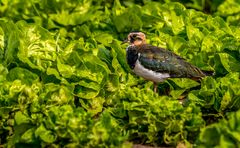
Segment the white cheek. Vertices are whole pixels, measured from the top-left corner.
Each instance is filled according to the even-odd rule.
[[[142,41],[138,40],[136,40],[136,42],[135,40],[133,44],[136,46],[138,46],[142,44]]]

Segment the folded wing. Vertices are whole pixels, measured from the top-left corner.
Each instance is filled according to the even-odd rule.
[[[195,66],[189,63],[179,56],[165,49],[149,45],[142,45],[144,46],[140,46],[138,51],[140,54],[139,61],[145,68],[150,69],[154,71],[163,73],[167,73],[171,76],[169,77],[182,78],[198,78],[206,76],[204,72]]]

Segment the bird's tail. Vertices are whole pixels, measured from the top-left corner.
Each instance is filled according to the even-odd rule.
[[[202,70],[203,73],[207,76],[211,76],[215,75],[215,72],[213,71]]]

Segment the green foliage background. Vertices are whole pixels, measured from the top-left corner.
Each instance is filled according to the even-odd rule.
[[[134,144],[139,143],[154,146],[175,146],[180,143],[185,143],[186,146],[211,147],[215,146],[224,147],[236,147],[240,145],[240,82],[239,78],[240,66],[240,2],[236,0],[230,0],[214,2],[207,0],[175,1],[167,0],[163,1],[139,0],[124,1],[76,0],[32,0],[28,1],[18,0],[1,0],[0,5],[0,141],[1,146],[8,147],[130,147]],[[189,79],[170,79],[159,85],[159,95],[152,91],[152,83],[135,76],[130,70],[125,59],[125,49],[127,45],[121,45],[121,42],[131,30],[139,30],[147,33],[148,43],[173,51],[202,69],[215,71],[215,76],[205,78],[199,83]],[[182,106],[177,99],[183,94],[187,95],[187,100]],[[166,95],[167,89],[171,94]]]

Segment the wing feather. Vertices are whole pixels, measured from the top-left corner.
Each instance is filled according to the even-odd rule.
[[[140,54],[139,61],[145,68],[150,69],[157,72],[165,73],[169,73],[171,77],[177,77],[179,78],[184,77],[193,78],[197,78],[205,76],[205,75],[200,69],[193,65],[187,62],[186,60],[172,52],[162,48],[157,47],[150,45],[144,45],[140,46],[138,51]]]

